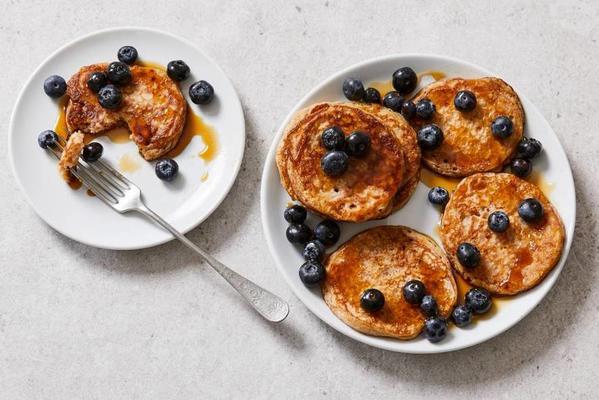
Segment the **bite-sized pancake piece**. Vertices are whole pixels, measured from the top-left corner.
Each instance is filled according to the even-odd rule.
[[[71,176],[70,169],[76,166],[82,150],[85,145],[84,140],[84,134],[78,131],[70,135],[67,141],[58,164],[58,170],[63,179],[68,182],[71,180]]]
[[[457,289],[450,264],[442,250],[427,236],[404,226],[379,226],[360,233],[345,243],[326,259],[326,278],[322,285],[322,290],[325,302],[334,314],[351,327],[366,334],[404,339],[410,339],[415,337],[423,330],[425,318],[418,305],[409,304],[403,297],[402,288],[406,282],[416,279],[424,283],[427,294],[433,295],[438,304],[440,317],[448,318],[457,300]],[[374,312],[365,311],[360,304],[361,293],[368,288],[380,289],[385,298],[385,304],[381,310]]]
[[[393,204],[393,199],[403,179],[404,171],[404,158],[400,142],[393,132],[378,119],[363,110],[340,103],[321,103],[300,112],[288,126],[279,145],[276,159],[282,184],[294,200],[298,200],[305,206],[315,212],[335,220],[358,222],[379,218],[388,215]],[[321,145],[321,135],[324,130],[333,126],[339,126],[347,136],[358,130],[368,134],[371,140],[371,147],[367,154],[362,158],[350,157],[348,170],[338,177],[332,177],[325,174],[321,167],[321,158],[328,151]]]
[[[538,187],[511,174],[503,173],[474,174],[460,182],[446,207],[441,220],[440,235],[445,249],[455,269],[472,285],[485,288],[493,293],[511,295],[530,289],[538,284],[552,269],[560,259],[564,242],[565,233],[560,217],[555,209]],[[544,215],[540,222],[532,223],[526,222],[518,215],[518,205],[527,198],[535,198],[543,205]],[[468,269],[461,265],[456,256],[456,250],[459,244],[464,242],[472,244],[480,251],[480,262],[478,266]],[[488,216],[495,211],[503,211],[509,216],[509,227],[504,233],[493,232],[488,226]]]
[[[157,69],[135,65],[130,66],[132,81],[128,84],[119,87],[123,95],[122,104],[118,109],[112,110],[104,108],[98,103],[97,94],[88,89],[87,82],[90,73],[106,71],[107,63],[101,63],[83,67],[68,80],[67,93],[70,99],[66,111],[66,120],[69,131],[80,130],[85,133],[100,134],[114,128],[123,126],[128,128],[143,157],[148,161],[161,157],[176,145],[183,131],[187,110],[187,104],[176,83],[167,76],[165,72]]]
[[[436,110],[431,121],[426,121],[416,118],[411,122],[416,130],[429,123],[434,123],[443,130],[444,140],[437,149],[424,151],[422,156],[425,165],[434,171],[444,176],[462,177],[481,172],[497,171],[511,159],[523,134],[524,124],[524,112],[520,101],[514,90],[505,82],[497,78],[487,77],[478,79],[468,79],[456,78],[437,81],[426,87],[418,94],[414,101],[427,98],[434,103]],[[473,111],[462,112],[454,107],[454,99],[457,91],[468,90],[474,93],[476,100],[476,107]],[[513,122],[513,133],[506,139],[494,137],[491,128],[493,121],[500,116],[508,116]]]

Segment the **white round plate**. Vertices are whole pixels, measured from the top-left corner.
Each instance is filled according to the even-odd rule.
[[[67,79],[83,65],[116,60],[117,50],[124,45],[132,45],[137,49],[141,60],[165,65],[171,60],[182,59],[191,67],[191,76],[180,85],[189,105],[189,111],[196,113],[217,132],[218,154],[208,163],[197,155],[205,146],[200,137],[194,137],[183,153],[176,157],[179,167],[179,176],[171,183],[163,183],[154,175],[154,163],[142,160],[133,142],[113,143],[104,137],[98,139],[104,146],[104,158],[117,168],[123,156],[134,162],[140,168],[124,174],[141,188],[146,204],[183,233],[191,230],[211,214],[225,197],[234,182],[242,161],[245,143],[245,128],[243,112],[234,87],[218,65],[190,42],[167,33],[145,28],[116,28],[93,33],[78,39],[60,48],[44,61],[28,80],[18,98],[12,116],[9,131],[9,155],[15,177],[36,213],[56,230],[73,239],[88,245],[110,249],[135,249],[151,247],[171,240],[173,236],[136,213],[118,214],[100,201],[87,195],[85,190],[73,190],[58,176],[55,158],[38,147],[36,140],[38,133],[54,127],[58,114],[58,103],[45,95],[42,86],[46,77],[57,74]],[[215,89],[216,99],[207,106],[199,106],[189,102],[188,91],[190,84],[201,79],[210,82]]]
[[[285,237],[286,222],[282,215],[290,198],[279,182],[279,177],[275,162],[275,153],[284,128],[296,111],[315,102],[344,100],[341,89],[343,80],[348,77],[355,77],[367,84],[373,81],[389,81],[393,71],[402,66],[410,66],[417,72],[436,70],[442,71],[449,77],[479,77],[496,75],[482,68],[453,58],[429,55],[410,54],[390,56],[374,59],[355,65],[332,76],[319,85],[300,101],[284,121],[270,149],[263,172],[261,192],[261,208],[263,227],[269,248],[280,271],[297,296],[317,316],[336,330],[358,341],[387,350],[409,353],[436,353],[457,350],[483,342],[507,330],[531,312],[552,287],[564,265],[572,241],[575,222],[575,191],[569,163],[556,135],[534,105],[517,89],[526,114],[526,135],[540,140],[545,148],[543,154],[535,163],[534,170],[542,172],[545,180],[553,185],[549,198],[559,211],[566,228],[566,242],[560,262],[541,284],[527,292],[502,302],[496,313],[491,318],[478,320],[468,329],[450,328],[447,339],[437,344],[432,344],[421,337],[407,341],[369,336],[352,329],[336,317],[325,304],[319,289],[307,289],[298,278],[298,268],[303,262],[299,249],[288,243]],[[370,227],[387,224],[404,225],[425,233],[439,241],[435,228],[440,218],[439,212],[429,204],[426,198],[429,189],[421,182],[407,205],[386,219],[359,224],[341,224],[342,234],[340,244],[355,234]],[[308,222],[314,224],[314,219]]]

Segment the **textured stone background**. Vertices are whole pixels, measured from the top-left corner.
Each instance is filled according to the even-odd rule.
[[[130,252],[103,251],[75,243],[47,227],[26,203],[9,171],[6,151],[0,152],[0,278],[0,397],[5,399],[272,398],[387,398],[588,398],[597,396],[599,364],[598,247],[599,70],[599,4],[595,1],[462,1],[310,1],[157,1],[5,1],[0,16],[0,130],[6,133],[13,102],[30,72],[57,47],[83,34],[110,26],[135,25],[159,28],[189,38],[217,60],[236,86],[246,113],[248,138],[243,168],[231,193],[214,215],[189,235],[191,239],[291,302],[291,315],[283,325],[271,326],[249,311],[231,289],[180,245],[174,242],[150,250]],[[454,56],[491,68],[522,90],[540,109],[560,137],[570,159],[577,186],[578,212],[576,235],[570,258],[555,288],[531,315],[505,334],[479,346],[451,354],[420,356],[396,354],[374,349],[345,338],[320,322],[295,298],[276,271],[262,238],[258,187],[264,158],[276,129],[290,108],[313,86],[336,70],[368,58],[399,52],[427,52]]]

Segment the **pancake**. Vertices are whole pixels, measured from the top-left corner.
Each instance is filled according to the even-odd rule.
[[[423,161],[426,166],[441,175],[456,177],[463,177],[480,172],[499,171],[512,157],[515,153],[517,145],[523,135],[524,123],[524,112],[518,96],[512,88],[502,80],[497,78],[488,77],[477,79],[467,79],[457,78],[438,81],[424,88],[415,98],[414,102],[424,98],[430,99],[437,109],[431,121],[424,121],[416,118],[411,122],[416,130],[429,123],[434,123],[442,129],[444,136],[444,141],[437,149],[422,152]],[[469,90],[475,94],[477,102],[476,108],[468,112],[461,112],[454,107],[454,97],[459,90]],[[513,134],[505,139],[495,137],[492,133],[491,126],[494,119],[502,115],[510,117],[513,123]]]
[[[511,295],[525,291],[534,287],[550,272],[560,259],[565,237],[564,229],[558,213],[538,187],[511,174],[503,173],[486,173],[473,175],[465,179],[458,185],[444,211],[441,222],[440,233],[443,245],[453,266],[467,282],[475,286],[483,287],[493,293]],[[544,218],[537,223],[526,223],[518,214],[518,206],[525,198],[535,198],[540,201],[544,209]],[[466,269],[459,262],[455,254],[458,245],[463,242],[467,242],[476,246],[481,254],[480,264],[472,269]],[[506,232],[498,233],[491,231],[488,227],[487,219],[490,213],[499,210],[506,212],[509,216],[510,224]]]
[[[85,145],[84,140],[84,134],[78,131],[77,131],[70,135],[66,143],[58,163],[58,169],[61,176],[66,182],[70,182],[72,178],[70,170],[78,164],[80,154]]]
[[[399,226],[379,226],[360,233],[345,243],[329,256],[326,261],[326,278],[322,285],[323,298],[333,313],[352,328],[370,335],[391,337],[405,340],[416,337],[423,330],[425,318],[418,305],[413,305],[406,302],[402,293],[403,285],[410,280],[417,279],[424,283],[427,293],[433,295],[437,301],[440,316],[447,318],[450,314],[457,301],[457,289],[450,264],[443,252],[432,239],[407,227]],[[361,292],[370,288],[376,288],[385,295],[385,306],[377,312],[366,312],[360,305]]]

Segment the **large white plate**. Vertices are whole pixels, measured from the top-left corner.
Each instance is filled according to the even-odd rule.
[[[199,137],[195,137],[185,151],[176,158],[180,168],[178,178],[171,183],[162,183],[154,174],[154,163],[145,162],[138,154],[135,144],[131,142],[116,144],[105,138],[98,139],[104,146],[104,157],[116,167],[123,156],[133,160],[141,168],[126,175],[141,188],[147,205],[182,232],[189,231],[209,216],[225,197],[235,180],[243,157],[245,141],[245,128],[243,112],[235,89],[218,65],[190,42],[167,33],[144,28],[115,28],[90,34],[65,45],[46,59],[27,81],[16,103],[11,120],[8,139],[9,155],[15,176],[30,203],[41,218],[58,231],[75,240],[93,246],[111,249],[136,249],[150,247],[171,240],[173,236],[136,214],[119,215],[97,199],[87,196],[84,190],[73,191],[57,175],[56,160],[37,146],[36,137],[40,131],[53,128],[58,114],[57,102],[46,96],[42,88],[43,81],[48,75],[57,74],[67,79],[83,65],[116,60],[117,50],[124,45],[131,45],[137,48],[141,59],[165,65],[171,60],[182,59],[191,67],[192,75],[180,86],[190,105],[190,109],[216,130],[219,152],[211,162],[204,162],[198,155],[204,145]],[[216,98],[209,106],[197,106],[189,101],[188,90],[191,83],[201,79],[210,82],[215,89]]]
[[[269,248],[280,271],[294,292],[307,307],[322,320],[338,331],[356,340],[379,348],[406,353],[435,353],[457,350],[483,342],[507,330],[531,312],[553,286],[563,267],[571,245],[575,222],[575,194],[573,180],[568,160],[554,132],[535,106],[517,89],[526,113],[526,135],[537,138],[544,144],[544,154],[535,162],[534,169],[541,172],[546,180],[554,187],[548,196],[560,213],[566,228],[566,243],[560,262],[541,284],[528,292],[502,302],[493,318],[479,320],[469,329],[450,328],[447,339],[437,344],[432,344],[422,338],[407,341],[403,341],[366,335],[352,329],[336,317],[325,304],[319,289],[306,289],[298,278],[298,269],[303,261],[299,250],[287,242],[285,236],[286,223],[282,216],[283,211],[290,199],[280,183],[275,161],[275,152],[284,127],[298,109],[319,101],[343,100],[341,89],[342,81],[348,77],[356,77],[367,83],[373,81],[388,81],[393,71],[402,66],[409,66],[417,71],[438,70],[445,72],[448,77],[456,76],[469,77],[494,76],[492,72],[471,64],[448,57],[412,54],[391,56],[369,60],[342,71],[325,80],[301,100],[286,118],[273,142],[263,171],[261,193],[261,207],[263,227]],[[428,188],[421,183],[406,206],[386,219],[360,224],[342,224],[341,243],[363,229],[382,224],[396,224],[408,226],[430,235],[439,242],[435,227],[440,218],[439,212],[426,201]]]

